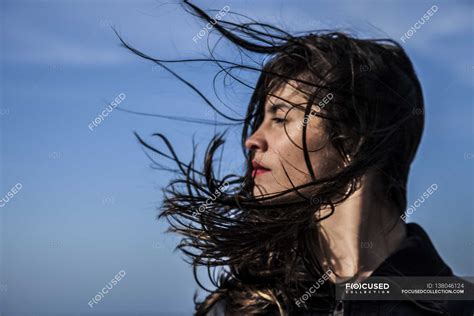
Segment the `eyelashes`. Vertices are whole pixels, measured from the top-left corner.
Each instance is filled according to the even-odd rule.
[[[286,119],[277,117],[273,117],[275,118],[272,118],[272,122],[273,121],[277,124],[284,124],[286,121]]]
[[[289,121],[286,118],[286,114],[285,117],[272,117],[274,118],[270,119],[278,125],[284,125],[286,121],[287,122]],[[310,118],[314,116],[318,116],[318,113],[319,111],[313,109],[313,110],[310,111],[310,113],[308,113],[308,118]]]

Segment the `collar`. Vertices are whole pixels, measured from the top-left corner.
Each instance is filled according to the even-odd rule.
[[[421,226],[415,223],[406,224],[407,232],[407,236],[398,249],[383,262],[372,274],[372,276],[453,276],[452,270],[446,264],[439,255],[428,236]]]
[[[372,276],[453,276],[453,272],[446,264],[439,255],[429,237],[422,227],[415,223],[406,224],[407,232],[407,236],[398,249],[391,255],[373,272]],[[447,311],[447,302],[425,300],[427,301],[409,301],[420,309],[444,315]]]

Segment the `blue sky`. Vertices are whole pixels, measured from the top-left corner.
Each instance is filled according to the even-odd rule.
[[[0,118],[1,130],[0,196],[4,196],[15,184],[22,183],[22,188],[0,211],[0,311],[8,315],[50,315],[54,312],[63,315],[112,315],[154,312],[159,315],[190,315],[193,309],[192,296],[197,287],[189,267],[173,249],[176,238],[164,234],[165,225],[154,220],[161,197],[161,188],[168,183],[171,174],[150,170],[150,163],[132,134],[134,130],[148,139],[151,133],[160,132],[168,136],[185,162],[189,161],[192,135],[204,149],[213,129],[205,126],[134,115],[115,110],[92,132],[88,124],[120,93],[127,95],[120,108],[151,113],[213,119],[204,104],[189,90],[158,68],[120,48],[111,24],[134,46],[160,58],[200,57],[207,53],[206,40],[191,40],[204,25],[188,14],[174,1],[2,1],[0,13],[1,41],[1,88]],[[227,5],[234,11],[295,31],[323,28],[336,28],[350,31],[361,36],[399,38],[435,3],[439,9],[404,45],[414,64],[423,86],[426,106],[426,125],[422,142],[411,172],[408,201],[412,204],[433,182],[439,186],[437,190],[408,220],[420,223],[428,232],[442,256],[459,275],[474,276],[473,199],[474,159],[472,94],[473,82],[473,5],[468,1],[357,1],[196,1],[203,8],[220,10]],[[210,94],[213,69],[200,65],[176,66],[185,77],[197,83],[205,93]],[[242,166],[240,149],[236,148],[238,129],[230,131],[225,153],[237,157],[224,167],[239,170]],[[88,301],[121,270],[126,270],[126,276],[91,310]],[[238,113],[243,113],[249,91],[236,89],[228,95]],[[230,59],[232,50],[224,46],[222,53]]]

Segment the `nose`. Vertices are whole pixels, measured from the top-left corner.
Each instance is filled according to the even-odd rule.
[[[265,152],[268,148],[268,144],[265,138],[264,138],[262,134],[257,131],[248,138],[245,142],[245,147],[250,150],[255,151],[259,150]]]

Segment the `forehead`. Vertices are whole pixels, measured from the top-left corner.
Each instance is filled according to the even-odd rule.
[[[307,103],[308,94],[304,92],[301,88],[297,86],[296,82],[290,80],[289,82],[281,85],[276,89],[270,93],[267,99],[266,106],[267,109],[271,107],[272,105],[277,104],[283,103],[295,106],[302,105]]]

